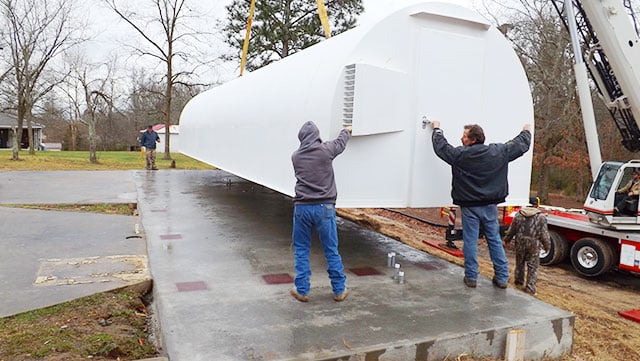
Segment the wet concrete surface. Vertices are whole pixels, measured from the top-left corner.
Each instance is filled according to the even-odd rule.
[[[339,218],[340,249],[348,276],[349,298],[340,304],[333,301],[324,258],[317,240],[313,243],[311,258],[312,270],[310,303],[299,303],[288,294],[294,274],[291,244],[292,201],[287,197],[221,171],[173,171],[71,172],[68,178],[61,172],[0,172],[0,203],[77,203],[138,201],[139,217],[31,210],[0,207],[2,230],[0,261],[0,314],[17,313],[15,306],[37,308],[114,286],[116,281],[89,283],[55,283],[71,274],[76,267],[97,275],[111,266],[104,259],[112,260],[114,272],[125,255],[147,256],[154,282],[153,297],[165,354],[173,361],[226,360],[439,360],[464,353],[500,357],[504,354],[507,331],[514,329],[526,329],[526,359],[540,359],[543,354],[555,356],[571,349],[574,316],[512,289],[495,289],[488,279],[481,278],[477,289],[469,289],[462,284],[463,269]],[[385,260],[389,251],[395,251],[406,275],[405,284],[395,284]],[[129,237],[139,221],[144,239]],[[84,280],[82,275],[67,278]]]
[[[136,203],[137,195],[135,184],[132,179],[132,171],[14,171],[12,172],[0,172],[0,204],[26,204],[35,203],[46,204],[50,203],[81,204],[106,203]]]
[[[135,224],[139,222],[139,217],[90,213],[36,210],[0,206],[0,317],[48,306],[99,292],[150,281],[145,240],[135,233]],[[123,203],[135,202],[136,190],[132,175],[125,172],[29,172],[0,172],[0,204],[75,203]]]
[[[347,272],[350,296],[344,303],[333,302],[321,249],[316,239],[311,250],[312,286],[310,303],[298,303],[288,294],[294,274],[291,240],[292,203],[290,198],[220,171],[136,173],[139,195],[139,208],[143,218],[154,285],[154,294],[167,353],[171,360],[346,360],[366,359],[387,360],[435,360],[463,353],[502,357],[507,333],[511,329],[527,329],[527,358],[538,359],[544,354],[558,355],[571,349],[574,316],[517,291],[493,288],[490,280],[480,279],[478,289],[467,289],[462,282],[463,272],[461,268],[344,220],[339,221],[340,249]],[[393,271],[385,266],[388,251],[395,251],[406,275],[406,284],[396,284],[391,277]],[[268,284],[271,276],[285,283]]]

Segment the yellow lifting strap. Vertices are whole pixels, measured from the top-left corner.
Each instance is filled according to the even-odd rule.
[[[251,30],[252,21],[254,13],[255,7],[255,0],[252,0],[250,6],[250,10],[248,19],[247,23],[247,27],[244,41],[243,46],[241,61],[240,76],[242,76],[245,68],[249,41]]]
[[[322,25],[323,26],[326,38],[330,38],[331,37],[331,33],[330,26],[328,21],[328,17],[324,2],[323,0],[316,0],[319,15]]]
[[[245,68],[248,49],[249,40],[251,31],[252,20],[254,15],[255,5],[255,0],[252,0],[250,5],[249,18],[248,16],[247,27],[243,47],[241,61],[240,76],[242,76]],[[316,0],[317,5],[320,19],[325,33],[326,38],[331,38],[331,33],[326,8],[323,0]]]

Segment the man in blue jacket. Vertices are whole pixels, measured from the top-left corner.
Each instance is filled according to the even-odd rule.
[[[158,170],[155,163],[156,155],[156,143],[161,141],[158,134],[154,131],[152,125],[147,125],[147,131],[143,132],[140,138],[140,143],[142,147],[145,147],[146,163],[146,170]]]
[[[348,293],[345,283],[346,277],[341,257],[338,251],[338,239],[336,221],[335,204],[337,196],[337,191],[332,163],[333,159],[343,152],[350,137],[350,127],[341,130],[337,138],[331,141],[323,142],[320,137],[319,130],[313,122],[309,121],[302,125],[298,135],[300,146],[291,156],[296,178],[294,206],[293,233],[294,265],[296,273],[294,281],[295,286],[289,293],[300,302],[309,302],[310,280],[311,272],[309,262],[312,230],[315,229],[320,239],[327,263],[327,269],[333,292],[333,299],[337,302],[341,302],[347,297]]]
[[[509,276],[508,271],[508,263],[499,233],[498,213],[497,204],[504,202],[508,192],[508,163],[520,157],[529,149],[531,140],[530,124],[526,124],[520,134],[505,144],[484,144],[485,138],[483,130],[479,125],[466,125],[461,139],[462,146],[454,147],[448,143],[441,130],[439,121],[433,121],[432,139],[435,154],[452,167],[452,195],[453,203],[461,207],[464,246],[463,247],[465,275],[463,279],[465,286],[476,288],[478,275],[477,246],[480,227],[484,230],[494,268],[493,284],[500,288],[506,288]]]

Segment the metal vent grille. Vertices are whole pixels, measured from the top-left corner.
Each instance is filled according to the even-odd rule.
[[[354,97],[355,82],[356,64],[350,64],[345,67],[345,79],[344,92],[343,115],[343,126],[347,126],[352,125],[353,121]]]

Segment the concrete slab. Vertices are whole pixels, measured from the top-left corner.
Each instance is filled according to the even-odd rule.
[[[15,171],[11,172],[0,172],[0,204],[38,204],[57,203],[80,204],[105,203],[135,203],[137,199],[136,187],[132,176],[135,171]]]
[[[288,291],[292,286],[282,275],[294,276],[291,237],[292,201],[287,197],[220,171],[161,171],[135,173],[139,194],[139,207],[143,220],[154,283],[154,296],[167,355],[173,361],[225,360],[439,360],[464,353],[497,357],[503,357],[508,330],[526,329],[525,358],[540,359],[543,355],[556,356],[571,350],[574,316],[512,289],[502,290],[493,287],[490,280],[480,278],[477,290],[466,288],[462,282],[463,272],[461,268],[406,246],[401,243],[342,220],[339,226],[341,252],[347,272],[350,296],[344,303],[333,302],[321,249],[316,240],[312,250],[312,287],[310,303],[299,303],[289,296]],[[406,284],[396,284],[391,278],[392,270],[385,265],[388,251],[395,251],[406,275]],[[372,275],[357,276],[361,269],[376,270]],[[279,279],[286,283],[268,282],[264,279]]]
[[[144,287],[150,283],[145,240],[134,232],[140,217],[88,213],[34,210],[5,207],[0,207],[0,307],[0,317],[7,316],[60,303],[99,292],[140,284]],[[0,172],[0,204],[23,203],[85,203],[118,201],[135,202],[136,194],[132,172]]]

